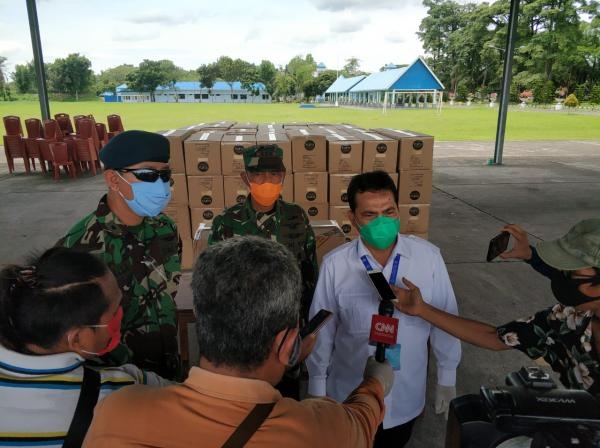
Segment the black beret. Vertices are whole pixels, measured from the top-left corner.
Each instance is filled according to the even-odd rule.
[[[142,162],[150,161],[168,163],[170,154],[168,139],[160,134],[138,130],[130,130],[119,133],[114,137],[100,150],[99,157],[107,169],[118,169],[127,167]]]

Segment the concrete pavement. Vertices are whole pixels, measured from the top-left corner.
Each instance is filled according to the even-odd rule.
[[[527,315],[554,303],[548,282],[521,262],[485,262],[488,241],[507,222],[518,222],[530,233],[532,242],[560,237],[572,224],[585,217],[600,217],[600,141],[566,141],[562,142],[505,142],[504,165],[488,166],[486,161],[493,156],[494,142],[436,142],[434,154],[434,184],[429,233],[430,240],[441,248],[458,298],[460,312],[463,316],[482,320],[497,325]],[[0,230],[4,236],[0,252],[0,263],[20,261],[27,252],[47,248],[78,219],[93,209],[104,190],[102,176],[66,179],[56,182],[40,174],[24,175],[22,165],[17,164],[18,174],[9,175],[0,149],[0,186],[3,192],[0,204]],[[457,386],[458,394],[477,393],[481,385],[503,384],[505,374],[531,363],[525,356],[515,351],[490,352],[463,343],[463,358],[459,368]],[[416,424],[410,448],[443,447],[445,420],[433,413],[433,392],[435,388],[435,366],[432,364],[425,416]]]

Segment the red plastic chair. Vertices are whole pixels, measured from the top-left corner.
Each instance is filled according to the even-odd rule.
[[[16,116],[4,116],[3,119],[4,126],[6,131],[6,135],[11,136],[18,135],[23,136],[23,129],[21,123],[20,117]]]
[[[46,172],[45,164],[40,152],[38,139],[43,138],[43,128],[41,120],[34,118],[25,119],[25,125],[27,132],[27,137],[23,139],[25,144],[27,155],[31,162],[34,171],[36,169],[35,158],[38,158],[40,163],[41,168],[44,173]]]
[[[79,132],[74,139],[75,143],[75,153],[76,160],[80,165],[81,169],[91,170],[94,176],[97,174],[97,169],[100,168],[100,164],[98,156],[99,152],[99,140],[98,142],[94,121],[88,118],[82,118],[77,121],[79,128]]]
[[[67,143],[63,142],[50,142],[45,139],[40,139],[40,152],[45,160],[52,163],[53,169],[53,177],[55,181],[59,181],[61,168],[62,167],[69,173],[72,178],[76,178],[76,164],[70,156],[67,146]]]
[[[54,115],[54,117],[64,135],[69,135],[74,133],[74,131],[69,114],[63,113],[58,113]]]
[[[23,158],[26,173],[29,174],[31,169],[24,141],[22,135],[3,135],[3,143],[7,162],[9,170],[9,173],[13,173],[15,168],[14,159]]]
[[[46,119],[43,123],[45,139],[50,143],[53,142],[59,142],[64,141],[67,145],[69,154],[72,160],[76,161],[75,138],[74,134],[64,136],[62,131],[57,121],[53,119]]]
[[[84,115],[76,115],[73,117],[73,121],[75,126],[75,133],[78,135],[80,133],[79,122],[81,119],[87,118],[89,118]]]
[[[100,147],[101,148],[108,143],[108,139],[109,141],[106,125],[103,123],[96,123],[95,125],[98,138],[99,139]]]
[[[120,116],[116,114],[112,114],[107,116],[108,130],[108,139],[112,138],[119,133],[125,131]]]

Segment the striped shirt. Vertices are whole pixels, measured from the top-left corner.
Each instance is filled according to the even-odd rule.
[[[0,447],[60,447],[63,443],[75,411],[83,379],[83,358],[73,352],[49,355],[32,356],[11,351],[0,345]],[[126,365],[119,367],[99,369],[101,379],[100,400],[110,393],[127,385],[136,384],[166,385],[171,383],[152,373],[143,371],[132,365]]]

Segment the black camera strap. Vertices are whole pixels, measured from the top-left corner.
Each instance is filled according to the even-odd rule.
[[[276,403],[262,403],[256,404],[252,410],[226,441],[222,446],[222,448],[242,448],[259,428],[271,412]]]
[[[83,379],[80,393],[75,412],[73,417],[63,444],[63,448],[79,448],[82,444],[93,417],[93,410],[98,400],[101,384],[101,377],[99,372],[83,365]]]

